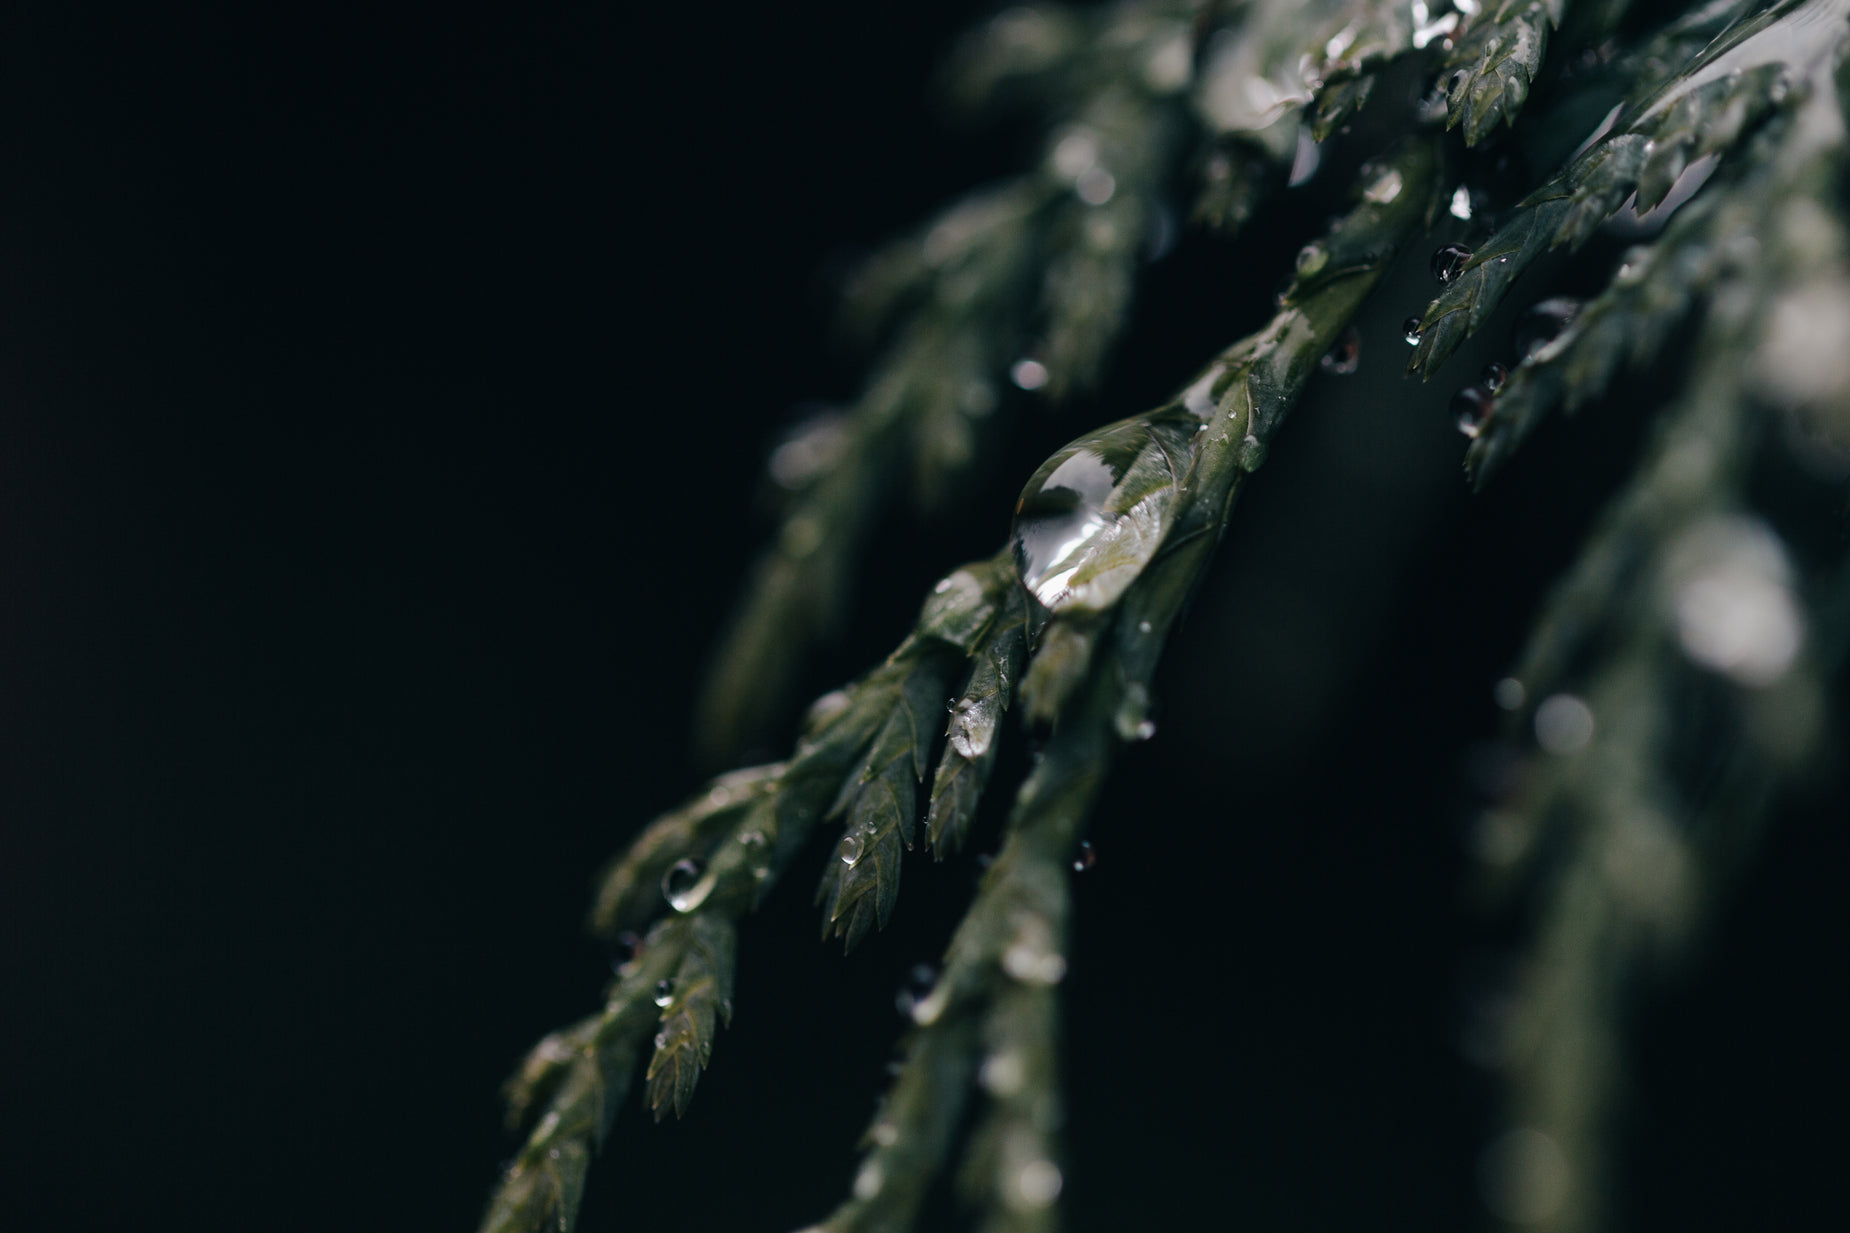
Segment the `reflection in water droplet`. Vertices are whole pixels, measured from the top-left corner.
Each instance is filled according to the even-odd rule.
[[[1472,249],[1462,244],[1453,243],[1441,247],[1434,252],[1430,262],[1430,271],[1433,278],[1442,285],[1450,284],[1461,275],[1472,256]]]
[[[678,912],[688,912],[699,906],[713,889],[714,877],[705,875],[703,863],[690,859],[683,859],[675,864],[663,877],[662,890],[671,907]]]
[[[1539,302],[1524,311],[1514,327],[1513,342],[1518,362],[1522,361],[1554,340],[1574,319],[1581,307],[1578,301],[1563,297],[1554,297]]]
[[[1084,872],[1094,867],[1097,859],[1094,847],[1090,841],[1082,841],[1072,866],[1075,872]]]
[[[1102,509],[1118,478],[1102,456],[1090,449],[1077,450],[1048,475],[1033,498],[1039,517],[1030,517],[1026,505],[1018,518],[1017,540],[1024,582],[1042,603],[1050,607],[1060,598],[1080,563],[1075,558],[1080,550],[1112,522]]]
[[[1405,341],[1410,345],[1417,345],[1421,337],[1421,319],[1416,316],[1405,318],[1402,324],[1402,331]]]
[[[655,1005],[659,1008],[666,1008],[673,1002],[673,986],[672,981],[665,979],[658,982],[653,999]]]
[[[839,845],[838,853],[842,862],[851,867],[858,863],[865,851],[865,840],[861,830],[857,829],[844,835]]]

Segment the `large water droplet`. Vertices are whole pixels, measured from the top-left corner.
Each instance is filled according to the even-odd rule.
[[[866,845],[863,832],[858,828],[845,834],[839,845],[838,854],[843,864],[853,867],[864,855]]]
[[[973,761],[983,756],[991,746],[998,727],[999,715],[999,700],[994,694],[982,697],[966,697],[958,700],[953,707],[949,730],[949,743],[958,754]]]
[[[1433,279],[1443,285],[1451,284],[1461,275],[1473,254],[1470,248],[1462,244],[1453,243],[1441,247],[1434,252],[1429,266]]]
[[[1016,563],[1022,582],[1041,604],[1054,611],[1103,610],[1114,604],[1159,548],[1176,496],[1177,472],[1186,467],[1199,420],[1178,408],[1113,424],[1077,441],[1052,456],[1030,480],[1017,507],[1013,538]]]
[[[711,892],[715,879],[706,873],[702,863],[692,859],[683,859],[675,864],[662,878],[662,891],[670,906],[678,912],[689,912],[701,905]]]
[[[1521,315],[1514,328],[1513,344],[1518,361],[1524,360],[1554,340],[1574,320],[1580,308],[1579,301],[1563,297],[1553,297],[1534,304]]]
[[[1360,350],[1360,334],[1353,325],[1344,329],[1332,347],[1320,360],[1320,366],[1324,371],[1339,375],[1353,374],[1359,366]]]

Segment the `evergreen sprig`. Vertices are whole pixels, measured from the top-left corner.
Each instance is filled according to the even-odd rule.
[[[1549,412],[1562,405],[1570,412],[1603,394],[1624,363],[1640,367],[1654,357],[1670,334],[1717,282],[1747,275],[1759,260],[1768,203],[1795,193],[1814,195],[1835,154],[1818,146],[1813,124],[1795,115],[1812,106],[1836,107],[1838,88],[1830,76],[1837,57],[1830,40],[1800,49],[1803,59],[1789,68],[1761,64],[1746,75],[1783,81],[1798,76],[1786,99],[1787,120],[1763,127],[1729,168],[1710,179],[1699,196],[1676,212],[1655,242],[1628,250],[1612,282],[1579,310],[1556,337],[1522,359],[1496,397],[1466,457],[1467,471],[1479,486],[1486,481]],[[1688,123],[1678,123],[1691,148],[1701,148]],[[1659,151],[1681,175],[1686,159]],[[1676,101],[1669,111],[1688,113],[1691,94]]]
[[[1840,0],[1804,0],[1756,17],[1717,39],[1684,71],[1649,97],[1632,105],[1555,178],[1519,203],[1512,217],[1479,248],[1418,321],[1418,342],[1408,370],[1429,377],[1463,340],[1478,329],[1536,257],[1558,247],[1577,248],[1634,196],[1641,210],[1656,204],[1692,161],[1727,152],[1806,80],[1816,61],[1817,45],[1794,44],[1791,33],[1822,18],[1842,19]]]
[[[975,458],[986,420],[1002,405],[1007,381],[1058,399],[1095,383],[1121,327],[1179,150],[1184,94],[1192,76],[1189,6],[1150,1],[1095,14],[1049,7],[1000,17],[969,54],[951,80],[953,96],[969,102],[1015,86],[1038,106],[1047,135],[1040,167],[967,196],[920,231],[872,258],[845,300],[850,331],[881,344],[862,394],[849,411],[791,439],[773,458],[772,477],[788,494],[777,535],[760,560],[709,674],[699,709],[698,738],[711,757],[728,757],[759,730],[788,692],[799,653],[836,622],[870,528],[907,477],[921,507],[936,505]]]
[[[1651,448],[1544,607],[1520,664],[1500,692],[1531,769],[1476,836],[1493,882],[1529,891],[1537,907],[1520,1015],[1500,1044],[1513,1128],[1487,1158],[1500,1215],[1545,1229],[1589,1228],[1598,1218],[1610,1087],[1621,1066],[1621,989],[1691,929],[1780,778],[1818,741],[1823,683],[1850,649],[1850,560],[1799,561],[1749,499],[1763,412],[1850,449],[1850,365],[1793,351],[1808,322],[1850,319],[1850,273],[1842,211],[1845,125],[1840,60],[1850,0],[1704,4],[1615,59],[1636,87],[1607,127],[1511,216],[1425,314],[1413,369],[1429,375],[1543,250],[1576,246],[1624,205],[1678,212],[1554,341],[1531,354],[1502,388],[1468,459],[1480,481],[1551,407],[1596,397],[1624,358],[1646,359],[1686,316],[1699,319],[1698,366],[1658,423]],[[646,1055],[646,1101],[658,1116],[684,1112],[731,1009],[737,929],[827,820],[843,828],[822,860],[823,931],[854,947],[891,918],[905,855],[924,834],[938,859],[965,844],[1014,713],[1041,741],[1008,811],[1001,844],[927,991],[912,999],[902,1061],[867,1133],[851,1192],[818,1231],[907,1233],[969,1124],[958,1188],[989,1233],[1053,1230],[1061,1187],[1058,988],[1068,969],[1069,876],[1117,747],[1146,738],[1156,663],[1286,414],[1396,255],[1431,226],[1442,196],[1440,136],[1420,131],[1360,168],[1351,210],[1301,250],[1271,322],[1226,349],[1162,406],[1082,435],[1047,459],[1021,491],[1009,546],[938,581],[907,637],[881,665],[815,704],[789,759],[724,775],[648,827],[602,878],[591,925],[613,941],[642,928],[597,1014],[541,1040],[508,1085],[510,1122],[529,1131],[484,1216],[483,1233],[572,1229],[589,1161]],[[730,740],[773,655],[789,658],[834,601],[887,482],[909,466],[924,488],[965,464],[971,420],[1008,361],[1031,350],[1051,389],[1083,382],[1123,317],[1131,249],[1180,141],[1179,96],[1189,91],[1210,149],[1207,190],[1222,220],[1244,212],[1307,139],[1320,139],[1364,102],[1382,65],[1440,39],[1449,122],[1469,145],[1517,115],[1549,43],[1614,30],[1623,1],[1510,0],[1443,13],[1375,0],[1318,0],[1304,5],[1133,4],[1098,14],[1050,7],[1004,13],[964,53],[949,88],[968,103],[1026,102],[1054,115],[1045,168],[970,199],[869,265],[852,292],[860,322],[884,347],[856,410],[791,443],[797,498],[720,672],[730,674]],[[1721,167],[1689,205],[1671,189],[1712,157]]]

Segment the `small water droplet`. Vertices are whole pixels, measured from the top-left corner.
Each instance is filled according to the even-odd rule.
[[[1459,431],[1471,439],[1477,437],[1494,401],[1490,393],[1481,386],[1471,386],[1458,391],[1451,400],[1450,409]]]
[[[1072,864],[1073,870],[1077,872],[1084,872],[1094,868],[1097,859],[1095,849],[1090,841],[1081,841],[1078,852]]]
[[[1026,391],[1035,391],[1045,387],[1049,378],[1049,373],[1045,365],[1033,358],[1025,358],[1015,362],[1010,371],[1011,379],[1016,386]]]
[[[853,1184],[853,1193],[855,1197],[864,1201],[870,1200],[878,1195],[884,1184],[884,1171],[878,1163],[869,1160],[859,1171]]]
[[[671,980],[664,979],[658,982],[653,999],[655,1005],[659,1008],[666,1008],[673,1002],[673,985]]]
[[[1322,269],[1328,263],[1328,253],[1320,244],[1312,243],[1304,246],[1296,256],[1295,267],[1299,275],[1311,275]]]
[[[1325,371],[1338,375],[1351,375],[1359,368],[1360,351],[1360,334],[1353,325],[1343,330],[1332,347],[1320,360],[1320,367]]]
[[[1421,319],[1415,315],[1405,319],[1402,324],[1402,331],[1405,341],[1410,345],[1418,345],[1421,338]]]
[[[1526,690],[1521,681],[1513,677],[1505,677],[1497,682],[1493,690],[1493,698],[1498,707],[1506,711],[1514,711],[1522,706],[1526,698]]]
[[[899,1138],[899,1132],[897,1127],[892,1121],[883,1119],[873,1126],[869,1136],[873,1143],[881,1147],[890,1147],[897,1143]]]
[[[1454,243],[1442,246],[1434,252],[1429,266],[1432,277],[1443,286],[1455,281],[1463,272],[1473,254],[1471,248],[1462,244]]]
[[[1133,730],[1133,738],[1138,741],[1146,741],[1154,737],[1157,729],[1153,721],[1146,719],[1137,724]]]
[[[1138,627],[1139,633],[1147,634],[1151,632],[1153,627],[1151,622],[1147,620],[1139,621]]]
[[[918,1005],[930,997],[937,979],[936,970],[928,964],[918,964],[911,969],[906,982],[897,993],[895,999],[897,1008],[902,1015],[911,1017]]]
[[[1553,341],[1572,323],[1580,308],[1579,301],[1563,297],[1554,297],[1538,302],[1525,311],[1515,324],[1513,342],[1518,361],[1524,360]]]
[[[677,912],[688,912],[698,907],[712,891],[714,878],[706,875],[703,863],[692,859],[683,859],[675,864],[662,879],[662,891],[670,906]]]
[[[754,829],[742,833],[739,837],[739,842],[746,847],[762,847],[766,842],[766,838],[762,831]]]
[[[865,840],[862,831],[857,829],[844,835],[839,845],[838,854],[843,863],[852,867],[862,858],[865,850]]]
[[[1494,393],[1500,390],[1507,380],[1509,375],[1508,369],[1502,363],[1492,362],[1483,370],[1479,382],[1489,391]]]
[[[1116,189],[1116,181],[1113,175],[1101,167],[1093,166],[1080,175],[1075,186],[1075,192],[1084,203],[1095,206],[1103,205],[1111,199]]]

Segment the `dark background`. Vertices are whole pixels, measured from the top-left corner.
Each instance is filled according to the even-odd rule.
[[[663,6],[637,18],[612,5],[24,7],[0,28],[0,1125],[7,1229],[470,1229],[505,1154],[496,1086],[532,1039],[594,1007],[607,960],[579,931],[592,871],[641,823],[700,782],[687,748],[693,685],[757,544],[762,453],[804,399],[852,397],[856,368],[828,345],[826,270],[1033,151],[1032,133],[947,128],[925,104],[930,67],[978,6]],[[1126,755],[1096,816],[1100,865],[1082,879],[1069,1006],[1070,1224],[1079,1231],[1207,1225],[1464,1229],[1479,1221],[1472,1162],[1497,1125],[1490,1081],[1460,1055],[1461,1024],[1504,935],[1464,903],[1474,750],[1497,730],[1488,687],[1510,664],[1531,609],[1636,446],[1635,414],[1554,424],[1486,497],[1466,495],[1442,389],[1402,385],[1395,325],[1430,289],[1409,269],[1364,324],[1363,373],[1319,381],[1246,498],[1213,580],[1172,652],[1158,739]],[[1710,944],[1642,1001],[1629,1069],[1626,1210],[1634,1228],[1729,1229],[1843,1213],[1839,1131],[1816,1121],[1843,1106],[1843,776],[1787,797],[1755,867],[1719,902]],[[971,888],[971,863],[913,860],[894,927],[848,960],[816,941],[804,866],[744,932],[737,1016],[686,1120],[658,1127],[627,1109],[591,1177],[585,1229],[782,1231],[821,1217],[845,1190],[899,1022],[891,995],[909,965],[936,957]],[[883,531],[850,629],[805,679],[816,693],[890,648],[928,581],[1000,541],[1015,480],[1067,436],[1151,403],[1260,317],[1312,210],[1272,210],[1240,249],[1196,237],[1148,274],[1145,312],[1102,394],[1056,415],[1022,397],[997,483],[944,523]]]

